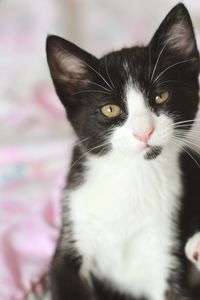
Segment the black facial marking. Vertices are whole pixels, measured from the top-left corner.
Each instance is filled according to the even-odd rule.
[[[162,147],[158,146],[154,146],[156,147],[151,147],[147,153],[146,153],[144,158],[148,160],[150,160],[154,159],[161,153],[162,149]]]

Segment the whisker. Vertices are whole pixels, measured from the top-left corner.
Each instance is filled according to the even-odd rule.
[[[200,123],[200,119],[190,119],[192,120],[187,120],[176,122],[175,121],[174,125],[186,123],[191,122],[195,122],[199,121]]]
[[[198,154],[199,156],[200,154],[200,152],[198,151],[200,148],[200,144],[194,142],[193,139],[191,142],[191,139],[188,139],[187,142],[188,145],[192,145],[194,152],[195,150]]]
[[[106,146],[110,144],[110,142],[105,142],[107,143],[103,143],[90,149],[86,152],[80,157],[78,157],[80,158],[76,160],[71,166],[70,170],[84,157],[89,153],[94,150],[98,149],[98,148]]]
[[[81,61],[86,65],[98,75],[108,86],[112,91],[112,88],[102,75],[88,64],[82,60]]]
[[[112,90],[112,88],[103,76],[91,66],[87,63],[81,59],[79,58],[78,57],[79,61],[80,61],[85,65],[88,67],[94,72],[106,83],[108,87]],[[65,49],[61,46],[60,45],[61,51],[62,49],[65,53]],[[71,54],[70,55],[72,56],[76,58],[77,58],[75,55]]]
[[[200,129],[199,130],[197,126],[197,128],[193,125],[195,124],[186,124],[188,125],[176,126],[174,127],[174,131],[175,130],[183,132],[186,131],[184,132],[188,131],[186,132],[193,132],[191,131],[196,132],[198,132]]]
[[[97,86],[102,88],[107,91],[110,92],[110,90],[101,85],[90,81],[90,83],[91,83]]]
[[[189,145],[199,148],[199,145],[187,139],[187,140],[180,136],[175,136],[175,138],[179,139],[179,140],[188,145]],[[195,149],[194,147],[193,150]]]
[[[197,137],[194,133],[194,135],[189,134],[191,135],[188,134],[187,136],[187,134],[185,135],[175,133],[175,134],[174,136],[185,140],[185,142],[189,142],[194,144],[196,147],[200,149],[200,143],[197,139]]]
[[[200,130],[198,129],[199,127],[200,126],[195,127],[195,125],[200,125],[196,123],[197,124],[188,124],[175,126],[174,128],[178,130],[183,130],[181,131],[188,129],[192,130],[190,131],[195,130]]]
[[[110,81],[113,88],[115,88],[115,87],[112,80],[111,79],[111,78],[108,71],[107,64],[107,57],[105,56],[104,62],[107,75]]]
[[[158,82],[154,82],[151,86],[151,88],[156,84],[156,86],[158,86],[168,83],[178,83],[183,84],[189,87],[193,84],[191,84],[183,81],[175,80],[165,80],[167,81],[159,82],[157,83]]]
[[[88,93],[92,92],[97,93],[110,94],[109,92],[97,90],[82,90],[84,91],[79,91],[72,94],[72,96],[83,93]]]
[[[184,143],[193,145],[194,146],[198,148],[200,147],[200,145],[197,144],[188,139],[187,140],[185,139],[181,136],[179,136],[175,135],[176,138],[182,140]]]
[[[164,138],[168,135],[172,133],[172,129],[174,129],[175,135],[180,135],[182,137],[183,134],[187,134],[188,137],[195,137],[193,138],[199,137],[194,133],[200,133],[200,130],[191,129],[189,130],[178,130],[180,129],[173,126],[174,125],[169,125],[168,128],[165,129],[162,135],[162,136],[159,137]]]
[[[190,156],[200,169],[200,166],[198,162],[197,161],[190,152],[186,150],[184,146],[183,145],[183,150]]]
[[[82,82],[87,84],[89,83],[102,88],[103,89],[109,92],[111,92],[109,89],[101,85],[96,83],[89,80],[74,79],[70,79],[63,77],[53,77],[57,80],[70,81],[75,81]]]
[[[185,129],[185,131],[189,130],[193,130],[193,124],[187,124],[185,125],[181,125],[183,126],[177,125],[179,126],[174,126],[175,131],[176,130],[179,130],[183,132]]]
[[[187,130],[180,128],[175,128],[175,132],[186,133],[190,134],[195,133],[200,133],[200,130],[196,129],[193,129],[193,128],[189,130]]]
[[[89,137],[85,138],[81,140],[76,141],[75,144],[76,146],[80,145],[84,142],[90,139],[92,137]]]
[[[190,138],[198,138],[198,135],[196,134],[200,133],[200,130],[190,129],[192,130],[179,130],[179,128],[174,128],[175,136],[178,136],[183,137],[183,135],[184,133],[186,137],[188,138],[192,137]],[[168,127],[170,128],[166,128],[165,132],[159,137],[164,138],[168,135],[172,133],[172,127]]]
[[[174,39],[173,36],[169,38],[168,38],[167,42],[166,42],[160,52],[156,61],[155,66],[152,73],[151,80],[151,82],[155,74],[158,64],[159,61],[161,56],[165,49],[168,44]],[[184,22],[185,16],[184,16],[180,23],[181,24]]]
[[[198,148],[196,144],[190,143],[189,141],[185,142],[185,141],[179,138],[177,138],[178,140],[184,143],[185,143],[186,146],[194,152],[196,152],[197,153],[199,158],[200,158],[200,152],[196,149]],[[196,162],[198,166],[199,166],[199,165],[196,159],[194,159],[194,156],[193,158]],[[183,148],[185,149],[184,145]],[[190,154],[192,155],[191,152]]]
[[[170,128],[170,131],[172,127],[174,130],[178,130],[185,127],[186,128],[188,128],[188,126],[193,126],[194,128],[195,124],[198,124],[196,123],[200,122],[200,118],[199,120],[197,119],[191,119],[193,120],[188,120],[184,121],[176,122],[172,124],[168,125],[168,128]],[[192,131],[196,129],[191,128],[190,130]],[[180,130],[183,131],[185,130]]]
[[[184,146],[177,145],[179,144],[174,141],[172,141],[176,146],[180,146],[182,150],[190,156],[191,159],[192,157],[192,160],[196,163],[199,168],[200,168],[200,166],[196,159],[194,158],[190,152],[186,150]]]
[[[153,70],[150,81],[152,81],[153,78],[155,74],[157,67],[159,61],[161,56],[169,41],[167,41],[161,50],[158,56]]]
[[[151,46],[149,46],[149,79],[150,81],[151,73]]]
[[[174,67],[181,64],[196,60],[198,60],[198,58],[194,58],[192,59],[184,60],[173,64],[164,69],[155,79],[154,82],[155,82],[167,71],[173,67]]]

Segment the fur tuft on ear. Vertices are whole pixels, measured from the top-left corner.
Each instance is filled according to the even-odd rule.
[[[74,44],[64,39],[57,36],[51,35],[47,37],[46,47],[47,57],[51,75],[53,80],[56,91],[62,103],[67,107],[67,102],[73,94],[75,92],[80,88],[86,87],[90,80],[91,74],[95,68],[97,63],[97,59]]]
[[[185,6],[181,3],[177,4],[168,14],[159,27],[149,45],[158,48],[156,49],[160,49],[166,50],[172,53],[179,54],[183,59],[187,59],[193,57],[198,57],[198,52],[194,32],[192,23],[188,12]]]
[[[72,78],[81,78],[85,74],[87,73],[86,68],[86,66],[82,60],[75,53],[75,49],[77,53],[81,51],[78,47],[59,37],[55,36],[48,36],[47,41],[47,57],[52,76],[56,79],[70,80]]]

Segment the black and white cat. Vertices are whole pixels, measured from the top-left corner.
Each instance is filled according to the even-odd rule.
[[[56,36],[49,36],[47,40],[47,57],[56,92],[66,109],[68,118],[72,125],[77,136],[77,143],[74,149],[71,165],[63,198],[63,224],[57,249],[52,265],[51,274],[52,296],[54,300],[87,300],[91,299],[106,300],[144,299],[151,300],[165,300],[200,299],[200,278],[194,284],[192,277],[197,270],[192,268],[192,263],[186,258],[185,251],[191,260],[198,261],[200,237],[198,231],[200,227],[200,169],[198,165],[198,157],[187,148],[187,135],[191,128],[198,109],[199,100],[198,91],[199,57],[192,24],[187,10],[183,4],[179,4],[170,11],[147,46],[127,48],[108,54],[98,59],[71,43]]]

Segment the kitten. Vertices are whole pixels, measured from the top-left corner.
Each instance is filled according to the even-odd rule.
[[[136,300],[193,299],[198,289],[192,289],[189,274],[192,264],[187,260],[184,250],[186,243],[200,227],[200,189],[199,184],[200,172],[192,157],[197,162],[198,158],[185,147],[188,143],[186,139],[196,115],[199,101],[198,92],[199,57],[192,24],[187,10],[183,4],[178,4],[168,14],[147,46],[127,48],[106,55],[98,59],[71,43],[56,36],[49,36],[47,40],[47,56],[52,78],[58,95],[66,110],[68,118],[72,125],[77,136],[77,143],[74,148],[71,165],[63,198],[63,223],[60,237],[51,270],[52,296],[54,300],[88,300],[92,298],[106,300],[120,300],[125,299]]]

